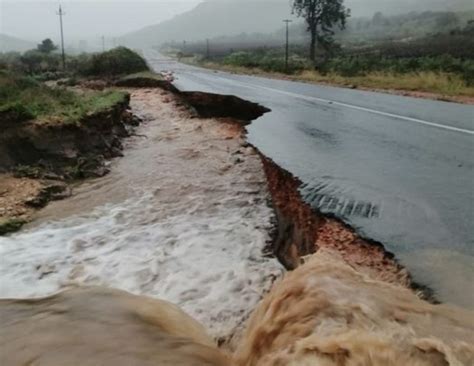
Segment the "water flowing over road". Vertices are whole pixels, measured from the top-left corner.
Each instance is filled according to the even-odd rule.
[[[174,62],[149,51],[147,58],[155,70],[173,70],[177,78],[174,84],[180,89],[234,95],[264,105],[272,110],[249,126],[249,140],[265,154],[303,181],[302,194],[311,205],[323,212],[336,215],[358,230],[362,235],[381,242],[406,265],[416,280],[433,288],[439,300],[474,308],[474,168],[474,106],[411,98],[378,93],[210,71]]]

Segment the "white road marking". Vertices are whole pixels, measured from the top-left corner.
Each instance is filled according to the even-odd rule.
[[[363,111],[375,114],[407,121],[442,129],[457,132],[474,135],[474,131],[466,129],[441,124],[410,117],[395,114],[372,109],[351,104],[305,95],[286,91],[254,84],[245,83],[213,75],[215,77],[232,83],[236,83],[246,87],[252,87],[256,89],[262,89],[290,96],[297,98],[311,101],[315,101],[328,104],[341,106],[347,108]]]

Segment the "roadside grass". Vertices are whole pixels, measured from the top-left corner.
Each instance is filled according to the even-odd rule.
[[[202,67],[229,72],[249,75],[262,76],[314,83],[321,83],[347,87],[357,87],[370,89],[402,91],[431,93],[443,96],[455,97],[459,96],[472,98],[474,95],[474,87],[468,86],[461,76],[454,74],[443,72],[426,71],[420,72],[399,73],[387,72],[369,72],[365,75],[361,76],[345,76],[335,73],[322,74],[314,70],[306,70],[296,73],[288,75],[289,74],[265,71],[259,68],[254,67],[250,68],[239,66],[221,64],[216,62],[202,61],[198,62],[194,59],[190,58],[185,58],[182,62],[193,64],[197,64]]]
[[[7,73],[2,73],[0,76],[0,113],[8,114],[20,122],[24,120],[36,120],[40,122],[78,123],[83,116],[109,108],[118,103],[126,100],[126,93],[119,91],[111,91],[79,93],[63,88],[59,88],[49,87],[35,81],[29,77],[14,75]]]
[[[326,83],[345,86],[352,86],[377,89],[416,91],[432,93],[450,96],[461,96],[474,97],[474,87],[468,87],[460,76],[452,74],[440,72],[421,72],[401,73],[379,72],[370,72],[363,76],[358,76],[348,77],[333,73],[323,75],[315,71],[307,70],[291,77],[301,80],[318,83]]]
[[[139,78],[143,78],[157,80],[162,81],[165,79],[159,74],[155,73],[151,71],[143,71],[145,72],[140,72],[127,75],[119,80],[130,80]]]
[[[21,219],[17,219],[3,218],[4,219],[0,219],[0,236],[2,236],[19,230],[26,222],[26,221]]]

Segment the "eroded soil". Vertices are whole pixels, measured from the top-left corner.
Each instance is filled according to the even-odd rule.
[[[9,174],[0,174],[0,222],[4,222],[8,220],[19,220],[28,221],[34,209],[26,204],[27,201],[37,196],[41,190],[42,184],[37,180],[25,178],[16,178]]]
[[[284,270],[278,261],[264,253],[271,241],[270,232],[273,227],[274,215],[268,203],[270,198],[260,158],[243,138],[240,124],[224,119],[199,119],[187,105],[170,93],[157,89],[132,89],[132,110],[145,120],[132,137],[124,140],[125,154],[112,162],[108,176],[86,182],[75,188],[73,198],[52,203],[40,212],[36,221],[17,234],[0,239],[2,285],[0,289],[0,297],[32,297],[48,295],[72,285],[99,285],[127,290],[133,293],[164,299],[175,303],[204,325],[211,335],[221,343],[227,343],[240,329],[254,307]]]

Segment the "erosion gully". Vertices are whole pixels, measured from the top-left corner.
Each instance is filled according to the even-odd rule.
[[[40,213],[38,219],[19,233],[0,239],[2,285],[0,289],[0,297],[35,297],[50,294],[72,285],[103,285],[168,300],[177,304],[207,327],[212,336],[232,347],[251,311],[283,271],[282,264],[288,271],[298,266],[306,256],[324,247],[337,250],[351,266],[385,281],[419,289],[407,272],[381,244],[363,238],[337,218],[321,214],[305,203],[300,194],[301,182],[245,141],[245,125],[268,111],[265,107],[232,96],[153,89],[133,89],[131,109],[145,121],[132,138],[126,140],[124,157],[111,161],[110,175],[78,185],[72,198],[50,205]],[[430,298],[429,290],[422,289],[425,296]]]

